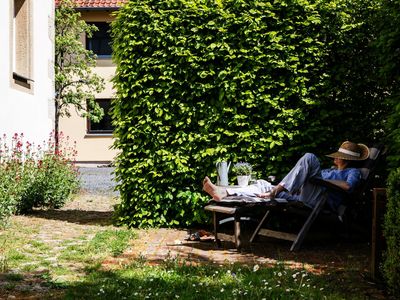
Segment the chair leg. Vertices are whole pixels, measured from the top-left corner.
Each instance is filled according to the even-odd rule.
[[[213,220],[214,234],[215,242],[218,248],[221,244],[219,239],[218,236],[218,230],[219,228],[218,223],[219,225],[218,221],[217,214],[216,212],[213,212]]]
[[[303,241],[311,226],[314,221],[318,216],[323,207],[324,206],[327,199],[327,195],[326,194],[321,197],[321,201],[318,203],[309,216],[303,226],[299,232],[290,249],[290,251],[295,251],[299,250],[303,242]]]
[[[240,218],[239,214],[235,214],[234,223],[234,231],[235,243],[236,249],[240,249],[242,245],[241,238]]]
[[[263,217],[257,226],[250,239],[250,243],[252,243],[257,236],[261,228],[268,216],[270,212],[270,210],[267,210]]]

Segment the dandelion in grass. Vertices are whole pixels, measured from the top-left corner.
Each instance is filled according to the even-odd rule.
[[[257,265],[254,265],[253,270],[253,272],[257,272],[259,269],[260,268],[259,265],[255,264]]]

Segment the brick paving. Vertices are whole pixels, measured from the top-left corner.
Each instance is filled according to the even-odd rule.
[[[226,239],[219,248],[213,241],[185,241],[191,231],[180,229],[168,229],[162,228],[158,229],[137,230],[138,238],[133,241],[131,246],[123,255],[118,258],[124,260],[143,259],[150,264],[158,264],[169,259],[178,259],[183,262],[195,264],[202,263],[222,264],[239,263],[249,265],[271,265],[284,262],[288,266],[295,268],[304,268],[318,273],[325,272],[335,269],[343,269],[349,266],[359,268],[361,272],[368,272],[369,264],[369,243],[349,241],[345,242],[339,239],[333,241],[319,240],[319,238],[311,239],[300,252],[289,252],[291,243],[272,239],[262,238],[256,243],[250,244],[246,243],[242,250],[238,251],[234,248],[234,244]]]

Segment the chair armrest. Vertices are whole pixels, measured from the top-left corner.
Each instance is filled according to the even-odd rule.
[[[330,182],[320,177],[313,177],[309,179],[310,182],[316,185],[322,186],[332,190],[341,192],[347,194],[349,194],[349,192],[343,189],[337,185]]]

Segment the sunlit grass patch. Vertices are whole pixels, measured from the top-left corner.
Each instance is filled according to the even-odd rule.
[[[134,232],[130,230],[106,230],[98,233],[96,235],[89,243],[89,249],[92,251],[101,252],[105,251],[110,253],[114,256],[121,254],[124,249],[128,246],[129,240],[135,238],[136,236]]]
[[[21,261],[26,261],[29,257],[24,253],[15,249],[9,249],[8,253],[7,251],[7,256],[10,261],[16,261],[14,262]]]
[[[132,239],[136,236],[134,232],[130,230],[118,229],[107,229],[96,233],[92,239],[86,241],[81,238],[80,237],[79,242],[69,241],[68,243],[64,242],[64,249],[62,249],[59,255],[59,259],[65,261],[70,260],[91,263],[96,262],[110,255],[115,256],[121,253],[128,247],[130,239]]]
[[[73,299],[78,296],[84,298],[99,299],[227,299],[343,299],[346,295],[342,293],[338,287],[333,286],[324,277],[310,273],[303,269],[299,270],[287,269],[282,263],[274,267],[227,265],[222,266],[210,265],[201,265],[191,266],[184,263],[174,264],[169,262],[156,266],[150,266],[141,262],[135,262],[130,265],[118,270],[110,271],[105,271],[99,268],[91,271],[84,281],[70,287],[66,294],[66,299]],[[355,296],[352,299],[363,299]]]
[[[50,246],[41,241],[34,240],[30,240],[29,243],[34,248],[36,252],[40,253],[42,252],[46,252],[50,250],[51,249]]]

